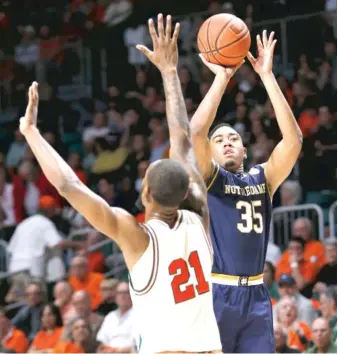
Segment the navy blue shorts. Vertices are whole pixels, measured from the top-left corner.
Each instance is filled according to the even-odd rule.
[[[217,284],[213,283],[213,290],[214,310],[219,328],[223,352],[226,353],[275,353],[272,311],[272,307],[268,291],[264,284],[249,286],[234,286]]]

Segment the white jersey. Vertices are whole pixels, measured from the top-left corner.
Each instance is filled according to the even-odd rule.
[[[213,309],[211,274],[213,255],[209,237],[206,234],[200,217],[196,214],[186,210],[180,210],[176,224],[171,230],[166,223],[156,219],[152,219],[143,225],[150,237],[149,246],[130,272],[131,292],[133,306],[135,325],[139,334],[139,353],[156,353],[164,351],[176,351],[197,352],[221,350],[221,345],[219,333]]]

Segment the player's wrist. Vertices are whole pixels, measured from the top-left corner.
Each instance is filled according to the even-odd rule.
[[[173,66],[175,67],[170,67],[164,68],[160,70],[163,78],[164,77],[175,75],[177,74],[177,67]]]
[[[31,126],[30,126],[24,129],[24,131],[22,133],[26,138],[30,136],[31,135],[39,134],[39,131],[37,127],[33,125]]]
[[[263,72],[259,73],[259,75],[262,80],[262,81],[272,79],[274,78],[274,73],[273,75],[272,69],[271,71]]]

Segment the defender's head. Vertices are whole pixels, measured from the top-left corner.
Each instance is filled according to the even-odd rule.
[[[142,202],[146,209],[155,204],[165,208],[177,208],[183,200],[187,197],[189,186],[189,175],[182,165],[176,161],[168,159],[162,159],[151,164],[148,169],[142,183]]]
[[[217,125],[209,132],[209,136],[212,155],[213,159],[224,168],[232,172],[236,172],[242,165],[245,158],[246,160],[246,149],[243,145],[241,137],[235,130],[225,123],[222,123]]]

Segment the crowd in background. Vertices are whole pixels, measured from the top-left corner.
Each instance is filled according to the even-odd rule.
[[[52,351],[59,353],[74,352],[132,352],[135,347],[135,330],[132,324],[132,307],[125,273],[118,279],[106,279],[104,275],[110,266],[106,253],[99,249],[88,251],[104,238],[93,229],[78,240],[68,238],[69,233],[90,225],[61,198],[39,168],[32,153],[18,129],[18,119],[25,113],[27,87],[35,78],[40,82],[38,126],[44,137],[67,161],[81,180],[111,205],[121,207],[133,213],[141,223],[145,217],[136,204],[143,178],[150,163],[168,155],[169,146],[163,89],[160,75],[135,48],[135,44],[149,44],[145,19],[161,11],[185,16],[181,21],[179,76],[190,119],[212,83],[213,75],[200,61],[196,53],[196,35],[199,27],[207,15],[190,15],[193,11],[230,12],[243,18],[251,30],[254,45],[254,34],[262,29],[254,24],[262,20],[326,10],[326,14],[298,23],[290,23],[288,38],[290,67],[284,71],[280,61],[282,48],[277,46],[275,70],[279,84],[295,115],[304,136],[303,148],[296,167],[289,178],[276,193],[273,206],[290,206],[313,202],[323,208],[326,227],[328,222],[328,208],[336,199],[337,168],[336,73],[336,35],[331,10],[336,11],[334,1],[320,1],[307,4],[302,1],[201,1],[179,7],[174,0],[160,6],[156,1],[102,0],[42,1],[12,1],[0,0],[0,213],[1,239],[8,243],[6,250],[10,256],[8,271],[12,276],[0,281],[1,295],[0,326],[1,352]],[[337,273],[336,234],[330,234],[327,226],[324,241],[318,241],[317,220],[301,217],[288,225],[290,239],[284,244],[269,243],[264,275],[274,309],[276,352],[334,350],[336,341],[337,307],[336,295]],[[240,133],[248,150],[246,168],[266,161],[281,137],[274,111],[263,86],[249,64],[245,63],[229,84],[215,120],[229,123]],[[91,54],[91,95],[69,100],[64,88],[76,81],[81,70],[80,54],[74,50],[73,44],[80,40]],[[107,69],[105,80],[101,74],[101,48],[106,52]],[[282,32],[268,24],[268,30],[275,30],[277,38]],[[102,90],[104,80],[109,84],[107,90]],[[296,262],[300,265],[296,271],[291,265]]]

